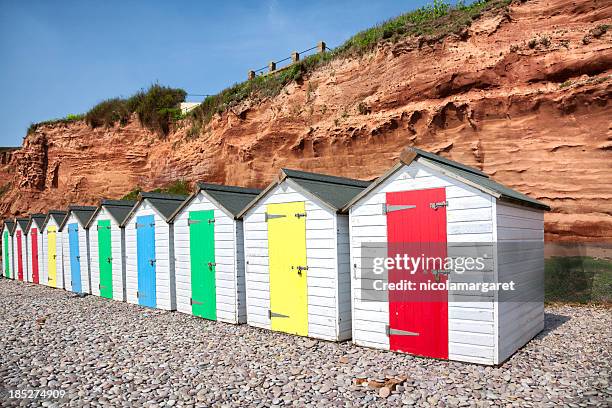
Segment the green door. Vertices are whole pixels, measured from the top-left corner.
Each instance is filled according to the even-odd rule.
[[[216,321],[216,289],[215,276],[216,266],[215,262],[214,215],[214,210],[207,210],[205,211],[193,211],[189,213],[190,247],[191,275],[191,302],[193,315]]]
[[[7,231],[4,231],[3,239],[4,253],[4,276],[8,278],[12,277],[11,276],[10,274],[9,243],[9,235]]]
[[[101,296],[106,298],[113,299],[113,294],[112,263],[111,236],[111,224],[110,220],[99,220],[97,225],[98,231],[98,247],[99,261],[100,283],[99,287]]]

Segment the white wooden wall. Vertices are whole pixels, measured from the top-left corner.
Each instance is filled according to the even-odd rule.
[[[350,256],[349,219],[349,215],[337,215],[337,255],[339,272],[338,277],[338,299],[339,321],[339,340],[346,340],[351,338],[352,334],[351,297],[351,279]]]
[[[13,257],[13,247],[12,236],[11,236],[7,226],[6,227],[6,223],[3,227],[2,234],[2,238],[4,238],[4,234],[5,230],[7,231],[8,235],[8,249],[9,253],[8,254],[5,252],[4,245],[4,241],[2,244],[3,261],[2,264],[3,276],[4,274],[4,261],[7,255],[9,260],[10,276],[12,280],[14,278]]]
[[[340,340],[338,275],[337,228],[337,214],[317,203],[311,198],[303,195],[290,185],[287,180],[268,192],[267,196],[246,214],[243,221],[246,266],[247,321],[250,325],[270,329],[270,321],[268,311],[270,307],[267,229],[265,218],[266,206],[271,203],[306,202],[306,236],[308,304],[308,336],[334,341]]]
[[[387,243],[386,215],[382,211],[382,204],[386,202],[386,193],[446,187],[447,206],[447,242],[454,243],[466,242],[493,243],[494,198],[478,190],[443,175],[420,163],[414,162],[409,166],[404,166],[350,209],[351,255],[351,265],[357,265],[352,278],[353,322],[353,341],[357,344],[374,348],[389,349],[389,340],[385,332],[385,327],[389,322],[389,308],[386,302],[363,301],[359,300],[361,269],[361,244],[366,242],[377,243]],[[492,295],[486,295],[486,300],[471,301],[467,298],[460,302],[449,301],[448,309],[449,319],[449,359],[479,363],[493,364],[496,354],[495,304]]]
[[[65,274],[63,256],[63,233],[58,231],[56,234],[56,276],[57,288],[65,289]],[[59,227],[52,217],[47,223],[43,232],[43,251],[44,257],[43,261],[44,265],[44,271],[45,275],[42,283],[49,286],[48,277],[48,245],[47,232],[49,226],[55,226],[57,231]]]
[[[217,320],[235,324],[244,322],[244,312],[246,301],[244,297],[244,283],[238,281],[244,277],[243,266],[238,263],[238,230],[237,225],[241,221],[236,221],[215,205],[204,194],[200,193],[184,208],[174,221],[174,238],[177,310],[184,313],[192,314],[192,308],[190,304],[191,290],[190,239],[188,221],[190,211],[197,211],[214,210],[215,222],[214,226],[216,273],[216,308]],[[238,291],[242,287],[242,293]]]
[[[122,253],[122,247],[123,243],[122,236],[122,230],[119,225],[108,213],[106,209],[102,207],[90,225],[89,232],[89,244],[92,294],[100,297],[100,271],[98,241],[98,231],[97,226],[99,220],[110,220],[111,230],[112,275],[113,294],[113,299],[119,301],[125,301],[125,271],[123,266]]]
[[[30,282],[33,282],[33,270],[32,257],[33,253],[32,246],[32,232],[34,228],[36,229],[38,247],[38,263],[39,279],[39,283],[41,282],[42,272],[42,259],[43,255],[42,250],[42,235],[39,230],[39,227],[34,224],[30,228],[28,236],[27,244],[28,252],[28,259],[27,259]]]
[[[500,297],[498,310],[499,338],[498,363],[503,362],[544,328],[544,214],[542,210],[532,209],[498,201],[497,206],[497,236],[499,244],[498,255],[498,278],[500,282],[515,281],[516,290]],[[538,297],[543,300],[537,302]]]
[[[13,249],[15,272],[15,279],[19,280],[18,271],[19,265],[18,250],[17,230],[21,232],[22,239],[21,245],[22,257],[21,262],[22,274],[22,279],[27,282],[27,256],[26,252],[27,244],[26,236],[18,223],[16,225],[13,235]]]
[[[137,237],[135,225],[138,216],[149,215],[154,215],[155,223],[156,277],[156,307],[160,309],[171,310],[176,310],[176,300],[173,271],[170,264],[170,229],[168,224],[146,199],[133,215],[125,227],[126,263],[126,300],[130,303],[139,304],[137,296],[138,286],[137,253]]]
[[[39,243],[41,255],[40,262],[39,279],[39,283],[43,285],[48,285],[48,248],[47,231],[46,226],[41,230]]]
[[[88,247],[87,244],[87,231],[80,223],[74,214],[71,213],[68,220],[64,225],[64,227],[61,233],[62,239],[62,251],[64,275],[65,280],[64,285],[66,290],[72,291],[72,280],[70,258],[70,251],[68,227],[70,224],[77,223],[78,227],[78,241],[80,261],[80,273],[82,293],[91,293],[89,273]]]

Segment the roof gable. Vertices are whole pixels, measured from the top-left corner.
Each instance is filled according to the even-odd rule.
[[[28,224],[26,228],[28,233],[30,229],[31,229],[34,224],[38,229],[41,229],[44,223],[46,216],[45,214],[44,214],[37,213],[30,216]]]
[[[29,222],[29,218],[16,218],[16,228],[18,225],[20,229],[24,232],[28,231],[27,230],[27,227]]]
[[[97,210],[93,213],[86,227],[88,229],[97,217],[103,207],[118,225],[122,225],[126,218],[130,213],[132,209],[136,204],[136,201],[128,200],[110,200],[104,199],[96,209]]]
[[[479,170],[413,147],[408,147],[400,154],[400,161],[367,188],[352,199],[349,203],[344,206],[342,210],[346,211],[387,179],[398,170],[404,166],[408,166],[414,161],[421,163],[457,180],[480,190],[499,199],[513,202],[517,204],[550,211],[550,207],[539,201],[490,179],[489,176]]]
[[[140,193],[138,202],[134,206],[124,220],[121,226],[124,227],[139,209],[145,200],[150,203],[153,208],[154,208],[166,222],[171,222],[170,219],[173,214],[189,196],[166,194],[159,193]]]
[[[242,210],[237,217],[242,217],[248,210],[252,208],[272,190],[275,186],[280,185],[284,180],[289,180],[303,190],[311,194],[322,202],[331,209],[337,212],[349,201],[365,189],[371,182],[316,173],[312,173],[282,168],[280,172],[280,177],[272,183]]]
[[[47,215],[41,229],[45,229],[49,221],[52,219],[59,228],[60,224],[61,226],[67,214],[65,211],[57,210],[50,210],[47,214]]]
[[[11,220],[7,219],[4,222],[3,228],[5,228],[7,229],[9,234],[12,236],[15,228],[15,222]]]
[[[96,210],[98,208],[94,206],[85,206],[71,205],[68,207],[68,211],[63,221],[59,227],[59,231],[63,230],[68,221],[73,214],[77,221],[83,228],[87,228],[89,221]]]

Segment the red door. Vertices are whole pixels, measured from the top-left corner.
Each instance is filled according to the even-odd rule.
[[[34,283],[39,283],[38,257],[38,232],[36,228],[32,228],[30,234],[32,253],[31,257],[32,263],[32,279]]]
[[[17,231],[16,233],[17,237],[18,266],[18,279],[23,281],[24,280],[23,273],[23,262],[22,241],[22,236],[21,231]]]
[[[421,287],[420,283],[446,283],[447,275],[433,272],[444,268],[437,260],[444,260],[447,254],[446,217],[446,197],[444,188],[388,193],[386,199],[388,250],[388,258],[395,258],[399,254],[404,260],[406,255],[414,260],[421,259],[418,268],[411,267],[407,271],[406,264],[388,270],[388,283],[397,283],[402,280],[414,282],[414,287],[410,290],[399,290],[389,291],[389,333],[390,349],[416,355],[445,359],[448,359],[448,294],[446,290],[431,290]],[[429,264],[423,261],[428,260]]]

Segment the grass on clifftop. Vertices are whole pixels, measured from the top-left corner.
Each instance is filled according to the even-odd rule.
[[[178,180],[173,183],[163,188],[158,188],[150,191],[150,192],[170,194],[184,195],[188,195],[192,193],[192,190],[189,183],[184,180]],[[138,186],[137,187],[122,197],[121,200],[137,200],[139,194],[144,191]]]
[[[140,91],[128,98],[113,98],[98,103],[85,114],[75,115],[69,115],[63,118],[32,124],[28,130],[28,134],[33,133],[39,126],[61,123],[68,123],[83,120],[93,128],[104,126],[109,127],[118,123],[124,126],[134,112],[143,126],[153,131],[166,135],[170,130],[171,123],[182,117],[179,104],[185,100],[186,91],[154,84],[145,91]]]
[[[440,38],[453,33],[459,33],[484,12],[506,8],[512,0],[480,0],[467,4],[462,1],[453,6],[448,2],[441,0],[435,0],[431,4],[393,18],[355,35],[333,51],[309,56],[299,62],[275,74],[260,76],[232,86],[215,95],[207,97],[204,102],[189,113],[194,122],[193,129],[201,129],[215,114],[223,112],[248,98],[263,98],[276,96],[289,83],[300,80],[303,76],[333,59],[346,57],[352,55],[361,55],[372,50],[382,41],[395,41],[410,36],[431,36]]]

